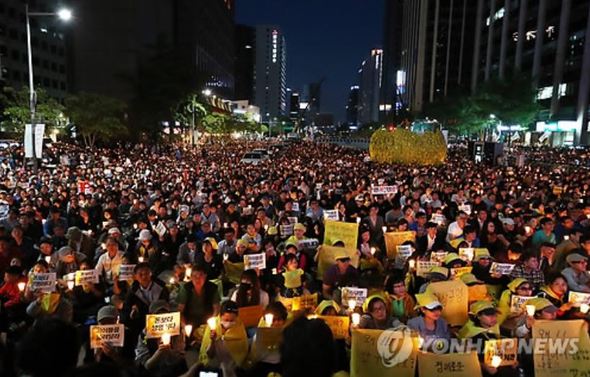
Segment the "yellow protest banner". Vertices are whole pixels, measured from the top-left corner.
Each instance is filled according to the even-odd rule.
[[[257,349],[262,350],[269,350],[278,349],[282,341],[282,328],[260,328],[260,327],[256,329],[256,335],[255,344]]]
[[[239,284],[241,280],[241,276],[244,270],[244,263],[232,263],[228,261],[224,261],[224,269],[226,278],[232,283],[235,284]]]
[[[146,338],[157,338],[162,336],[163,334],[178,335],[180,334],[180,312],[172,312],[174,313],[154,314],[150,314],[146,315]]]
[[[257,326],[260,320],[264,313],[264,308],[258,304],[254,306],[242,307],[238,309],[239,311],[238,316],[243,323],[245,327],[252,327]]]
[[[397,254],[397,246],[401,245],[407,241],[411,241],[415,243],[416,239],[415,231],[407,231],[405,232],[388,232],[384,234],[388,258],[395,258]]]
[[[318,258],[317,275],[318,279],[322,280],[324,274],[330,267],[336,263],[335,257],[341,253],[345,253],[351,260],[351,265],[358,269],[359,263],[359,257],[355,248],[344,248],[322,245],[318,251]]]
[[[590,376],[590,340],[584,325],[584,320],[562,320],[558,321],[540,320],[536,320],[533,326],[533,338],[535,347],[535,351],[533,355],[535,377],[587,376]],[[571,341],[576,341],[574,345]]]
[[[314,292],[314,294],[295,297],[293,299],[292,311],[296,311],[309,309],[313,310],[317,307],[318,299],[318,294]]]
[[[418,366],[419,371],[418,375],[428,377],[434,376],[439,377],[481,377],[482,375],[478,358],[476,352],[468,353],[459,353],[445,354],[425,353],[418,353]]]
[[[348,337],[348,333],[350,324],[350,318],[347,316],[319,316],[316,318],[322,319],[330,328],[332,332],[335,339],[344,339]]]
[[[443,306],[442,317],[452,326],[461,326],[465,324],[468,318],[468,287],[460,280],[437,282],[429,284],[426,291],[436,296]]]
[[[334,241],[339,240],[344,242],[346,248],[357,248],[358,230],[358,223],[349,223],[329,220],[325,220],[325,224],[324,245],[332,245]]]
[[[123,347],[124,343],[124,339],[125,331],[123,324],[117,324],[113,325],[102,325],[90,326],[90,345],[92,349],[102,348],[103,342],[107,343],[112,347]]]
[[[426,277],[427,273],[428,274],[432,267],[440,266],[441,264],[440,262],[434,261],[426,261],[418,260],[416,263],[416,276],[422,277]]]
[[[350,377],[414,377],[415,372],[418,343],[417,337],[413,337],[411,331],[376,330],[356,329],[352,331],[352,339],[350,373]]]
[[[514,338],[508,338],[504,339],[493,339],[485,341],[484,352],[484,364],[492,366],[492,358],[496,356],[500,357],[502,361],[501,360],[500,366],[511,366],[517,364],[518,339]]]
[[[451,277],[455,279],[459,279],[462,275],[471,273],[472,269],[471,265],[467,267],[451,268]]]

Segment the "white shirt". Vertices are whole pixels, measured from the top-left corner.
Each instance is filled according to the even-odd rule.
[[[95,269],[99,275],[105,274],[106,280],[110,283],[112,283],[112,271],[118,271],[121,264],[125,264],[126,261],[121,251],[117,251],[117,254],[112,258],[110,257],[108,252],[106,252],[100,256],[95,268]]]
[[[269,297],[268,293],[261,289],[260,290],[260,294],[259,305],[265,308],[268,306],[269,302]],[[230,299],[232,301],[236,302],[238,289],[236,289],[233,293]]]
[[[459,237],[463,234],[463,230],[456,221],[449,225],[447,233],[446,241],[449,242]]]

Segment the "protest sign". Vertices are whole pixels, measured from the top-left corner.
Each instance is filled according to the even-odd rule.
[[[396,248],[397,257],[405,262],[412,254],[414,251],[412,245],[397,245]]]
[[[446,217],[442,214],[433,214],[431,220],[433,222],[440,226],[444,225],[446,222]]]
[[[30,288],[33,291],[35,291],[47,293],[54,292],[56,288],[56,273],[33,273],[31,277]]]
[[[388,258],[393,259],[397,256],[397,246],[402,244],[407,241],[416,242],[415,232],[411,231],[407,231],[405,232],[388,232],[384,234],[385,238],[387,253]]]
[[[293,224],[289,224],[291,225],[280,225],[280,235],[284,237],[293,235]]]
[[[440,266],[440,262],[430,261],[424,261],[418,260],[416,263],[416,275],[422,277],[426,277],[426,275],[430,270],[431,268],[436,266]]]
[[[362,306],[362,305],[368,296],[368,288],[343,287],[341,290],[341,301],[344,305],[348,305],[349,300],[355,300],[357,306]]]
[[[589,304],[590,306],[590,293],[586,293],[570,291],[569,294],[568,298],[568,302],[572,303],[576,306],[578,306],[582,304]]]
[[[317,239],[309,238],[311,239],[306,239],[298,241],[297,245],[299,250],[314,250],[319,246],[319,242]]]
[[[449,354],[423,353],[418,353],[418,362],[419,376],[454,377],[481,377],[482,375],[480,364],[476,352],[469,353],[453,353]]]
[[[253,327],[257,326],[264,313],[264,308],[259,305],[254,305],[256,306],[241,307],[237,310],[239,310],[238,316],[243,323],[245,327]]]
[[[313,310],[317,307],[318,301],[318,294],[314,292],[314,294],[298,296],[293,298],[292,311],[296,311],[309,309]]]
[[[471,205],[468,204],[458,205],[458,210],[461,211],[465,212],[467,215],[471,215]]]
[[[345,248],[322,245],[318,250],[319,255],[318,258],[318,265],[317,267],[318,279],[323,279],[324,274],[330,267],[336,263],[335,257],[340,254],[345,253],[351,260],[351,265],[358,269],[359,263],[359,257],[357,253],[356,249],[350,248]]]
[[[374,195],[394,195],[398,192],[398,188],[394,185],[395,186],[372,186],[371,190],[371,194]]]
[[[461,326],[465,324],[468,318],[468,287],[460,280],[453,280],[451,281],[436,282],[429,284],[426,291],[436,296],[443,306],[442,316],[452,326]]]
[[[76,271],[75,276],[75,286],[79,286],[83,284],[98,284],[99,280],[98,272],[96,270],[92,269],[90,270],[80,270]]]
[[[163,237],[167,231],[166,227],[163,222],[160,221],[154,228],[154,231],[157,233],[159,237]]]
[[[244,270],[257,269],[265,269],[266,267],[266,254],[264,253],[260,253],[258,254],[248,254],[244,255]]]
[[[515,266],[514,264],[506,263],[501,263],[493,262],[490,268],[490,273],[495,273],[503,275],[510,275]]]
[[[347,316],[319,316],[316,318],[322,319],[330,328],[332,332],[335,339],[344,339],[348,337],[349,328],[350,324],[350,318]]]
[[[235,284],[239,284],[241,280],[241,276],[244,270],[244,263],[238,262],[240,263],[234,263],[227,261],[223,261],[225,276],[231,283]]]
[[[443,264],[448,252],[442,251],[439,252],[431,252],[430,256],[430,260],[436,262]]]
[[[324,216],[324,220],[340,221],[339,220],[338,210],[324,210],[323,212]]]
[[[412,337],[411,332],[407,331],[356,329],[352,331],[350,373],[351,377],[373,377],[377,376],[394,377],[414,377],[415,373],[416,361],[418,346],[417,337]]]
[[[588,376],[590,360],[590,341],[584,325],[584,320],[536,320],[533,326],[532,335],[535,345],[535,351],[533,355],[534,365],[534,377]],[[563,351],[557,352],[555,346],[561,342]]]
[[[344,242],[346,248],[357,248],[358,228],[359,224],[355,223],[349,223],[337,221],[327,220],[325,222],[325,226],[324,245],[328,245],[331,246],[334,242],[338,240]]]
[[[172,336],[180,334],[180,312],[172,312],[174,313],[156,314],[150,314],[146,315],[146,338],[158,338],[165,334],[169,334]]]
[[[298,202],[292,202],[292,210],[296,212],[299,212],[300,211],[300,207]]]
[[[465,261],[472,261],[474,256],[475,250],[474,248],[459,248],[459,252],[458,253],[459,257]]]
[[[552,190],[553,194],[559,196],[563,193],[564,190],[563,187],[559,186],[554,186]]]
[[[282,341],[282,328],[262,328],[260,327],[256,329],[256,336],[254,342],[256,350],[274,350],[278,349]]]
[[[118,280],[121,281],[133,280],[134,271],[135,265],[133,264],[123,264],[119,266],[119,275]]]
[[[298,218],[294,216],[295,217],[289,217],[287,218],[290,223],[291,224],[293,225],[298,223]]]
[[[112,347],[123,347],[124,343],[125,328],[123,324],[115,324],[113,325],[95,325],[90,327],[90,345],[92,349],[101,348],[103,343],[107,343]]]
[[[510,308],[510,312],[513,313],[522,313],[526,311],[526,302],[535,297],[526,296],[512,295],[511,297]]]
[[[469,267],[465,267],[453,268],[450,269],[451,273],[451,277],[455,279],[459,279],[462,275],[471,273],[472,269],[472,268],[470,265]]]
[[[514,338],[508,338],[506,339],[493,339],[485,341],[484,352],[484,364],[488,365],[492,365],[492,358],[496,356],[500,357],[502,361],[501,360],[500,366],[511,366],[517,364],[518,339]]]

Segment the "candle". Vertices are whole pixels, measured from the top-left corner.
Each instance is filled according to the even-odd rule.
[[[106,243],[101,243],[101,248],[104,250],[106,250]]]
[[[269,224],[265,224],[264,227],[265,231],[268,231],[269,226],[267,225]]]
[[[74,285],[74,281],[70,281],[72,280],[68,281],[67,280],[67,284],[68,290],[72,290],[73,289],[75,284]]]
[[[170,279],[170,284],[175,284],[175,278],[173,277],[171,278]]]
[[[580,312],[584,314],[588,313],[588,312],[590,309],[590,305],[585,303],[580,305]]]
[[[387,231],[387,226],[383,226],[382,229],[383,233],[386,233]]]
[[[269,313],[265,315],[264,316],[265,322],[267,326],[268,327],[272,327],[274,316],[273,314]]]
[[[190,336],[192,332],[193,326],[189,324],[186,324],[184,328],[186,336],[189,337],[190,337]]]
[[[372,256],[373,255],[374,255],[376,251],[375,247],[371,247],[370,251]]]
[[[186,279],[190,279],[190,278],[192,271],[191,267],[187,267],[185,271],[185,277]]]
[[[524,227],[526,234],[527,232],[527,234],[531,232],[531,228],[530,226],[526,226]]]
[[[164,333],[161,338],[162,344],[167,345],[169,345],[171,340],[171,335],[168,333]]]
[[[359,217],[357,217],[356,221],[358,225],[361,221],[361,218]]]
[[[412,259],[408,261],[409,265],[410,270],[411,269],[414,269],[415,267],[415,265],[416,261]]]
[[[210,330],[215,330],[217,323],[217,319],[216,317],[212,317],[207,320],[208,327],[209,325]]]
[[[46,262],[47,263],[49,264],[51,260],[51,257],[49,256],[45,256],[44,259]]]
[[[229,257],[229,254],[228,253],[224,253],[223,256],[224,261],[227,261]]]
[[[144,257],[141,256],[139,257],[138,258],[139,263],[143,263],[144,261]]]
[[[356,300],[354,299],[349,299],[348,301],[348,305],[351,310],[354,310],[356,307]]]
[[[536,310],[534,305],[526,305],[526,311],[529,317],[530,315],[530,317],[534,316]]]
[[[17,285],[20,292],[23,292],[25,290],[26,286],[26,282],[19,282]]]
[[[569,240],[570,236],[569,238],[569,235],[565,235],[564,238],[564,240]]]
[[[361,316],[360,313],[353,313],[352,316],[352,323],[354,326],[358,326],[360,324],[360,320]]]
[[[502,358],[500,356],[494,355],[491,360],[491,366],[494,368],[498,368],[500,365],[502,361]]]
[[[226,228],[228,227],[228,223],[226,222],[224,222],[223,227]]]

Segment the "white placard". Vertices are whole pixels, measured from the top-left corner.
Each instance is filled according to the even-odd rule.
[[[512,313],[520,313],[525,312],[526,308],[525,307],[526,302],[531,299],[536,298],[533,296],[526,296],[513,295],[511,296],[510,311]]]
[[[468,215],[471,215],[471,205],[467,204],[463,204],[463,205],[458,206],[459,211],[463,211],[464,212]]]
[[[292,210],[298,212],[300,211],[299,203],[297,202],[292,202]]]
[[[395,194],[399,191],[398,190],[397,186],[393,185],[395,186],[372,186],[371,190],[371,194],[374,195],[384,195]]]
[[[442,214],[433,214],[431,219],[432,221],[440,226],[444,225],[446,222],[446,217]]]
[[[56,288],[56,275],[55,271],[50,273],[33,273],[31,279],[30,288],[32,291],[36,291],[46,293],[54,292]]]
[[[91,270],[82,270],[76,271],[75,276],[75,285],[78,286],[85,284],[98,284],[99,280],[98,272],[93,269],[89,269]]]
[[[589,304],[590,306],[590,293],[586,293],[570,291],[569,294],[568,298],[568,302],[572,303],[576,306],[578,306],[582,304]]]
[[[474,256],[475,250],[474,248],[459,248],[459,257],[465,261],[472,261]]]
[[[265,269],[266,267],[266,254],[264,253],[260,253],[258,254],[248,254],[244,255],[244,270],[255,269]]]
[[[427,275],[433,267],[440,266],[441,264],[440,262],[432,261],[425,261],[419,260],[417,261],[416,262],[416,275],[422,277],[426,277],[426,273]]]
[[[356,303],[356,306],[361,306],[367,298],[368,294],[368,289],[366,288],[347,287],[343,287],[341,294],[341,301],[344,305],[348,305],[349,300],[354,299]]]
[[[160,221],[155,227],[154,229],[156,233],[157,233],[159,237],[163,237],[167,231],[167,230],[164,224]]]
[[[102,348],[103,342],[108,344],[112,347],[124,347],[124,340],[125,328],[123,324],[115,324],[113,325],[96,325],[90,327],[90,343],[92,349]]]
[[[180,325],[181,321],[180,316],[180,312],[172,312],[174,313],[156,314],[148,314],[146,317],[146,338],[158,338],[165,334],[168,334],[172,336],[180,334]]]
[[[124,264],[119,266],[119,272],[118,279],[119,281],[123,281],[132,280],[134,275],[135,264]]]
[[[498,273],[504,275],[510,275],[513,270],[515,266],[514,264],[506,263],[499,263],[493,262],[490,268],[490,273]]]
[[[410,257],[414,251],[414,250],[411,245],[398,245],[396,246],[397,254],[398,258],[400,258],[404,260],[404,261]]]
[[[288,236],[293,235],[293,224],[289,224],[291,225],[280,225],[280,232],[281,236]]]
[[[324,220],[328,220],[339,221],[339,217],[338,210],[324,210],[323,215],[324,213]]]
[[[298,222],[298,218],[296,217],[287,217],[287,218],[291,224],[297,224]]]
[[[444,261],[446,257],[448,254],[449,253],[445,251],[441,251],[439,252],[431,252],[430,256],[430,260],[435,262],[444,263]]]
[[[306,240],[302,240],[298,241],[297,245],[299,250],[308,249],[316,249],[319,245],[319,240],[315,239],[304,239]]]

